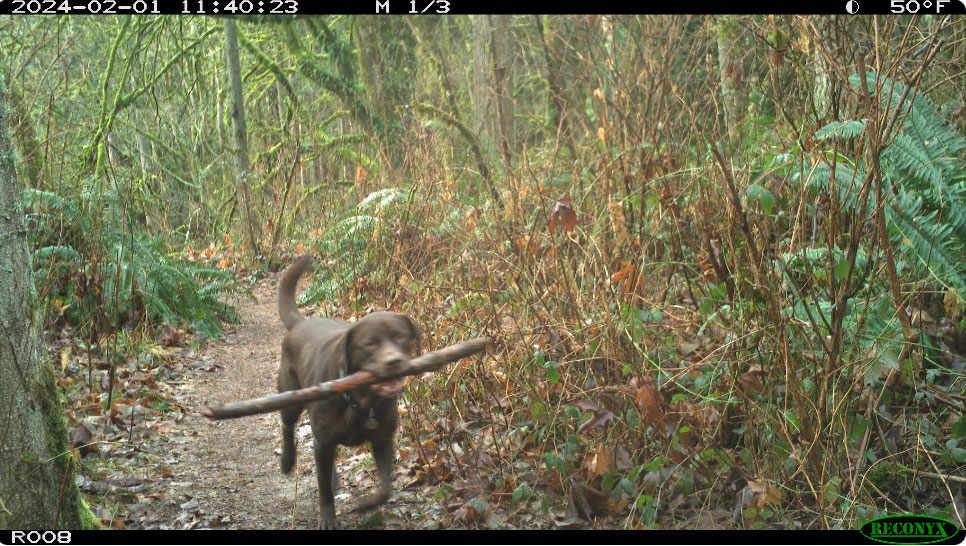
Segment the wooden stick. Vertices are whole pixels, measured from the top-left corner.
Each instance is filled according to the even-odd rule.
[[[268,412],[329,397],[374,383],[405,376],[434,371],[446,364],[468,357],[484,350],[489,342],[489,338],[479,338],[466,342],[457,344],[424,354],[411,360],[396,373],[386,376],[378,376],[369,372],[361,371],[339,379],[322,383],[298,390],[288,391],[273,395],[204,409],[201,413],[206,417],[213,420],[229,419]]]

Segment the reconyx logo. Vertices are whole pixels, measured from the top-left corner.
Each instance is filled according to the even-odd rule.
[[[867,522],[860,528],[860,532],[867,538],[880,542],[892,544],[927,544],[945,540],[958,532],[956,525],[944,519],[928,516],[906,515],[904,516],[889,516],[875,519]]]

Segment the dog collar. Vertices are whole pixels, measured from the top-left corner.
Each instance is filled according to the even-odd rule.
[[[342,393],[345,400],[351,408],[355,410],[357,417],[353,419],[354,421],[363,415],[367,413],[348,391]],[[367,430],[375,430],[378,426],[378,422],[375,418],[374,409],[374,403],[368,410],[368,417],[363,425]],[[345,370],[340,367],[339,374],[339,379],[345,377]]]

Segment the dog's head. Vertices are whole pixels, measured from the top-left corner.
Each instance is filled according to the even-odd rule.
[[[378,376],[386,376],[395,372],[419,351],[421,333],[414,320],[403,314],[387,312],[378,312],[364,316],[346,332],[345,344],[347,372],[367,371]],[[395,396],[401,391],[403,383],[402,377],[370,385],[370,389],[378,395],[388,397]]]

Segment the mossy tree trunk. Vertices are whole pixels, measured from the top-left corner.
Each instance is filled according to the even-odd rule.
[[[45,165],[44,149],[38,138],[26,103],[15,88],[10,88],[8,92],[7,100],[10,104],[13,137],[19,145],[27,182],[33,187],[42,188],[51,183],[51,176]]]
[[[404,114],[406,108],[412,105],[415,85],[417,81],[418,64],[416,54],[416,41],[411,28],[404,20],[373,16],[356,16],[354,26],[357,50],[358,72],[370,112],[378,121],[373,127],[383,150],[387,154],[390,179],[397,179],[401,174],[409,148],[399,144],[405,141],[412,118]]]
[[[478,133],[487,135],[487,139],[500,154],[506,167],[510,167],[514,145],[514,126],[513,122],[514,108],[512,93],[513,38],[511,33],[512,23],[512,16],[473,15],[473,102],[474,128]]]
[[[248,141],[243,89],[239,55],[239,43],[236,22],[230,18],[225,18],[224,23],[226,39],[226,57],[232,101],[231,116],[233,123],[233,137],[231,141],[235,159],[238,190],[238,194],[242,201],[242,206],[245,216],[245,227],[251,251],[253,257],[260,254],[259,238],[256,233],[258,221],[253,210],[252,195],[250,184]]]
[[[3,417],[0,431],[0,529],[68,529],[81,528],[90,515],[74,482],[61,401],[51,368],[42,359],[42,350],[32,311],[34,294],[23,214],[6,119],[8,110],[4,82],[0,75],[0,413]]]
[[[732,146],[740,147],[741,129],[747,104],[747,95],[744,85],[744,63],[743,52],[738,35],[739,29],[737,18],[733,15],[718,16],[716,21],[718,58],[719,64],[720,90],[728,138]]]

